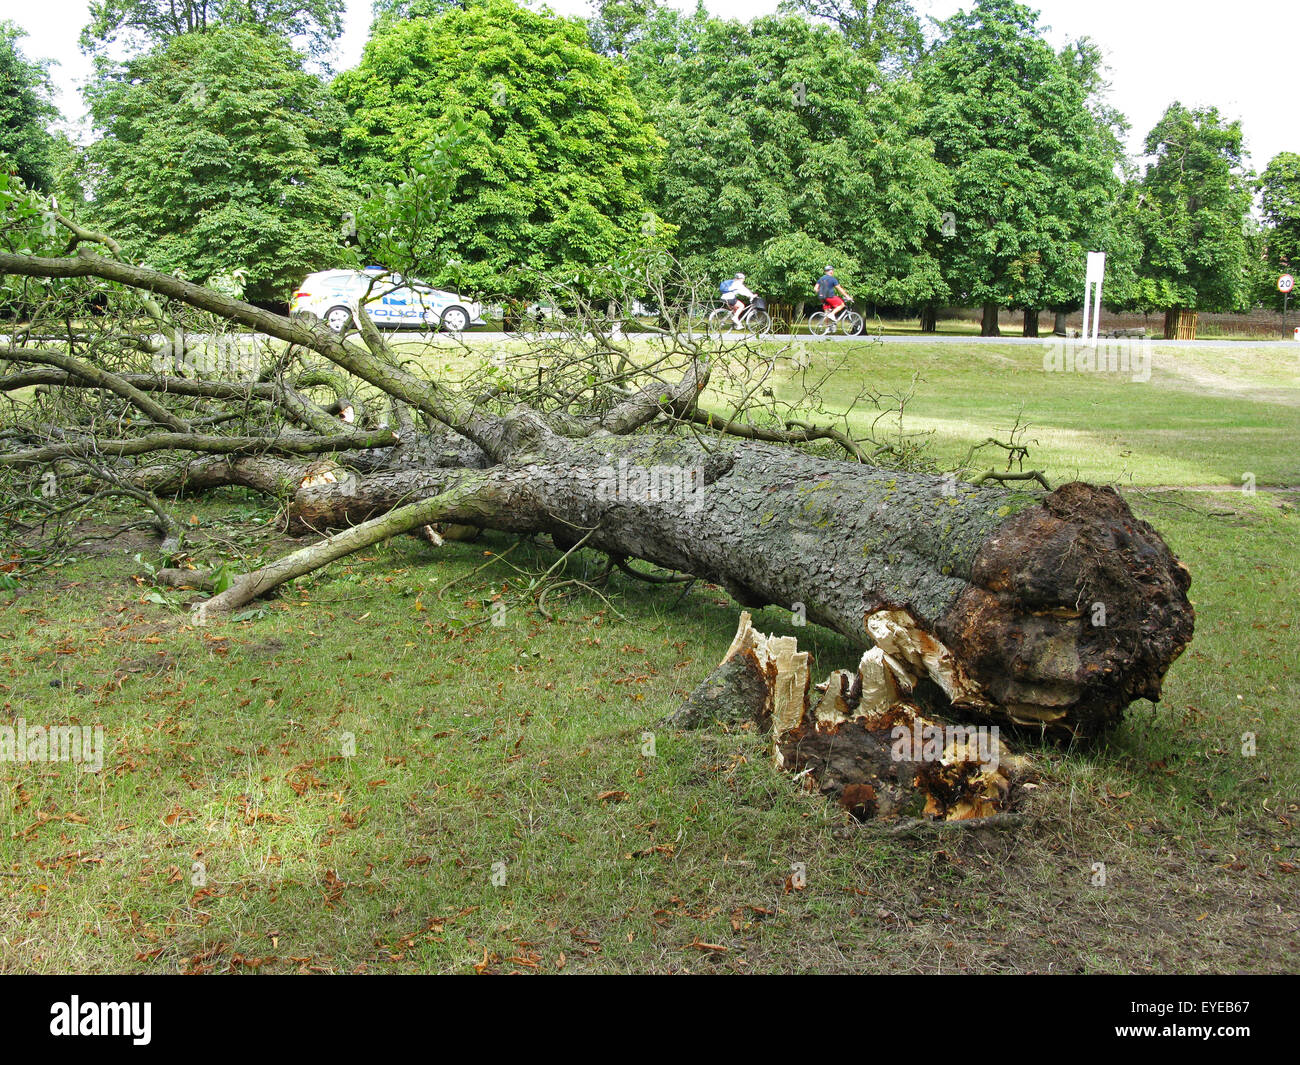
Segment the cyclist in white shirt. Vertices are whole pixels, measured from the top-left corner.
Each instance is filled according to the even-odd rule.
[[[721,297],[731,313],[732,321],[737,328],[741,328],[741,316],[747,308],[741,297],[755,298],[756,294],[745,286],[745,274],[737,272],[732,279],[723,282],[720,286]]]

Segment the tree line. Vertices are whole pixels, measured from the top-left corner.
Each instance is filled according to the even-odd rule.
[[[425,280],[486,296],[527,297],[552,276],[578,277],[639,248],[672,252],[691,273],[717,279],[742,269],[768,298],[799,302],[828,262],[860,300],[920,315],[931,328],[939,306],[982,306],[985,333],[996,332],[999,309],[1022,310],[1031,336],[1040,312],[1076,310],[1083,290],[1085,251],[1107,251],[1106,304],[1117,309],[1226,311],[1281,304],[1275,278],[1300,255],[1300,155],[1283,151],[1258,176],[1247,167],[1240,121],[1174,101],[1144,139],[1145,164],[1126,156],[1127,120],[1109,104],[1100,46],[1087,38],[1053,49],[1033,10],[1011,0],[982,0],[928,29],[906,0],[787,0],[779,14],[743,23],[675,10],[654,0],[597,0],[588,19],[562,18],[505,0],[377,0],[369,40],[357,67],[335,73],[326,63],[342,26],[343,0],[95,0],[80,42],[96,61],[87,96],[94,138],[83,147],[55,133],[48,70],[24,56],[19,29],[0,26],[0,154],[28,186],[55,196],[64,214],[111,233],[134,259],[199,282],[236,277],[250,298],[283,301],[305,274],[395,246],[393,226],[413,223],[382,208],[402,183],[437,181],[445,207],[417,221]]]

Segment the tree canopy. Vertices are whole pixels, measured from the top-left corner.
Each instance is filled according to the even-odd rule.
[[[282,41],[244,26],[223,26],[174,38],[131,60],[93,90],[90,96],[94,121],[102,136],[90,149],[96,220],[113,230],[129,253],[165,271],[180,271],[197,281],[242,268],[252,296],[280,300],[307,273],[334,264],[346,198],[342,173],[334,166],[343,112],[320,80],[302,69],[302,56]]]
[[[955,235],[946,245],[945,270],[955,296],[975,304],[1041,309],[1076,303],[1083,288],[1085,252],[1111,249],[1115,234],[1115,205],[1120,188],[1115,169],[1123,154],[1109,117],[1089,102],[1097,83],[1094,57],[1056,54],[1042,37],[1035,12],[1011,0],[979,0],[970,11],[960,13],[942,25],[942,39],[921,66],[918,77],[925,106],[925,131],[933,138],[936,157],[951,173]]]
[[[1153,159],[1140,182],[1137,227],[1143,242],[1143,257],[1138,285],[1139,300],[1144,306],[1226,311],[1244,308],[1249,298],[1247,239],[1242,229],[1251,201],[1250,182],[1244,168],[1240,122],[1226,122],[1215,108],[1191,109],[1174,102],[1146,137],[1145,150]]]
[[[202,32],[222,26],[241,25],[301,43],[311,55],[323,55],[342,32],[342,17],[347,0],[90,0],[90,21],[83,30],[81,40],[83,49],[102,53],[114,44],[129,52],[138,52],[187,33]]]
[[[680,226],[678,252],[694,267],[717,277],[741,267],[762,277],[775,241],[801,274],[772,280],[788,287],[771,294],[801,299],[824,265],[855,264],[844,279],[881,303],[914,303],[934,297],[942,285],[937,262],[927,247],[927,235],[941,225],[939,202],[946,196],[945,173],[933,160],[929,143],[918,135],[919,104],[913,83],[884,78],[876,64],[856,52],[838,32],[792,16],[757,19],[746,25],[659,9],[627,56],[634,87],[669,146],[654,183],[654,204],[667,220]]]
[[[468,289],[486,292],[524,291],[538,275],[602,263],[636,245],[657,227],[644,194],[662,146],[616,63],[592,50],[583,23],[527,10],[503,0],[488,1],[378,24],[359,66],[338,76],[334,90],[351,115],[342,137],[343,156],[357,179],[397,181],[451,123],[462,119],[469,128],[459,154],[460,175],[432,235],[452,249],[458,262],[455,280]]]
[[[855,293],[883,307],[921,307],[927,321],[942,302],[1007,309],[1066,311],[1080,305],[1086,251],[1107,251],[1106,302],[1120,307],[1227,309],[1273,300],[1276,275],[1300,256],[1296,153],[1280,153],[1255,186],[1244,165],[1240,123],[1175,103],[1148,136],[1145,172],[1126,156],[1127,120],[1108,102],[1102,49],[1087,37],[1054,51],[1035,12],[1015,0],[977,0],[949,20],[925,26],[912,0],[782,0],[779,15],[739,22],[679,11],[662,0],[593,0],[590,19],[562,18],[511,0],[378,0],[362,63],[327,82],[323,62],[341,30],[345,0],[92,0],[81,42],[97,61],[88,96],[98,141],[87,151],[48,132],[55,115],[44,67],[22,57],[15,28],[0,25],[0,152],[22,180],[117,233],[132,254],[198,278],[243,268],[257,296],[281,298],[293,275],[347,259],[341,234],[371,260],[385,259],[388,188],[449,184],[449,199],[394,224],[419,227],[417,277],[484,295],[524,296],[545,277],[588,277],[640,247],[671,249],[696,280],[745,271],[765,296],[798,303],[828,262]],[[1251,219],[1251,191],[1259,191],[1261,220]],[[352,226],[364,217],[378,221],[363,236]]]
[[[50,98],[51,90],[48,75],[44,66],[25,57],[18,45],[25,32],[8,22],[0,22],[0,154],[28,186],[43,190],[50,189],[53,141],[47,125],[59,115]]]
[[[830,23],[840,30],[849,44],[865,58],[891,72],[902,72],[919,61],[924,52],[925,42],[921,20],[913,4],[905,0],[783,0],[780,9],[783,13],[802,13]]]
[[[1264,297],[1271,301],[1277,298],[1276,282],[1279,274],[1288,271],[1295,273],[1300,267],[1300,153],[1283,152],[1274,156],[1259,178],[1260,205],[1264,226],[1262,234],[1266,291]]]

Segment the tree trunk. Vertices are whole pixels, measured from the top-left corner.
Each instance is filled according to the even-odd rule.
[[[1067,312],[1057,310],[1054,314],[1054,324],[1053,331],[1054,335],[1064,337],[1067,331]]]
[[[1023,313],[1023,321],[1022,336],[1036,338],[1039,336],[1039,311],[1036,309],[1025,309]]]
[[[315,528],[363,522],[411,500],[450,492],[455,504],[420,512],[417,523],[449,521],[517,532],[547,532],[564,548],[582,542],[613,556],[639,559],[723,585],[743,607],[779,606],[867,645],[884,626],[904,630],[918,682],[915,700],[932,713],[957,711],[1068,735],[1091,736],[1115,722],[1133,698],[1158,698],[1164,672],[1191,639],[1194,614],[1185,594],[1191,579],[1154,530],[1136,519],[1116,491],[1072,482],[1045,496],[991,484],[952,486],[951,478],[907,474],[752,442],[713,444],[641,437],[570,439],[542,433],[528,439],[515,456],[484,471],[401,469],[299,488],[290,512]],[[469,495],[463,487],[471,476],[478,487]]]
[[[935,333],[937,330],[937,309],[932,305],[928,305],[922,308],[920,318],[920,331],[923,333]]]
[[[998,321],[999,305],[995,303],[984,303],[982,311],[981,336],[992,337],[1001,336]]]

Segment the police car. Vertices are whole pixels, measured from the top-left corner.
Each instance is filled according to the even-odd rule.
[[[290,313],[311,312],[323,319],[334,332],[340,332],[351,323],[354,307],[364,299],[367,313],[377,326],[404,327],[460,332],[472,325],[483,325],[480,304],[448,291],[436,289],[425,283],[388,272],[380,267],[368,267],[364,270],[330,270],[309,275],[294,294]]]

